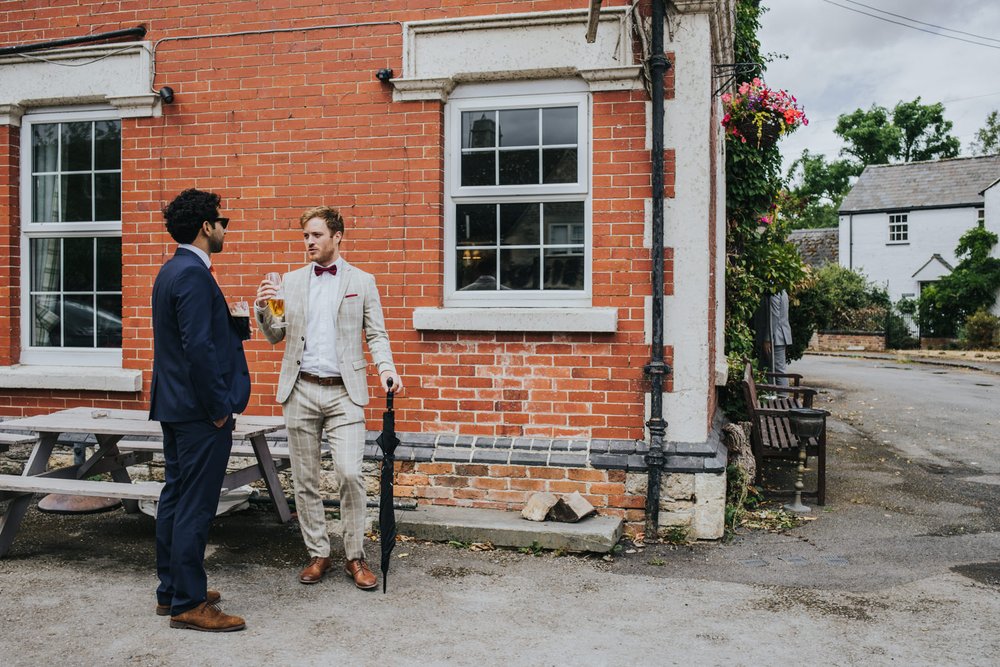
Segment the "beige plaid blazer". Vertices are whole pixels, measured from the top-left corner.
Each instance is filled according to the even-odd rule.
[[[345,386],[352,401],[361,406],[367,405],[369,399],[365,360],[362,345],[362,329],[373,359],[379,372],[395,369],[376,284],[373,276],[349,264],[345,259],[334,309],[337,315],[336,355]],[[276,397],[279,403],[286,403],[298,378],[304,347],[308,313],[309,282],[313,273],[312,263],[283,275],[283,287],[285,298],[285,328],[275,328],[270,310],[256,311],[256,317],[260,329],[269,342],[275,344],[282,340],[286,340]]]

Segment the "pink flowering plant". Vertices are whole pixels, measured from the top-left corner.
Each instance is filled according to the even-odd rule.
[[[751,142],[759,147],[773,144],[779,136],[795,130],[802,125],[807,125],[808,121],[802,108],[797,102],[796,98],[783,90],[774,90],[767,87],[761,79],[755,78],[750,82],[743,82],[739,87],[736,94],[725,93],[721,99],[725,114],[721,122],[727,133],[739,138],[744,143]]]

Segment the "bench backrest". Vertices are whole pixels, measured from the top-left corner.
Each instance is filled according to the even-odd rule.
[[[792,434],[790,422],[787,417],[760,414],[761,404],[753,374],[752,365],[748,362],[745,367],[742,385],[748,413],[752,425],[751,432],[751,445],[754,452],[759,453],[763,448],[786,450],[797,447],[797,442]],[[798,406],[792,397],[779,395],[767,401],[766,408],[786,409]]]

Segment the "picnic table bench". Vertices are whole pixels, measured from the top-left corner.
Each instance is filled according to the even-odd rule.
[[[800,385],[801,375],[768,373],[769,378],[787,377],[790,386],[774,384],[758,384],[755,380],[751,364],[746,363],[742,385],[751,424],[751,447],[756,463],[756,483],[760,482],[764,461],[770,459],[798,460],[800,444],[793,431],[790,419],[791,410],[797,408],[812,408],[817,390]],[[826,433],[825,427],[819,437],[809,438],[805,444],[807,457],[817,457],[817,484],[814,493],[819,505],[825,505],[826,477]]]
[[[6,452],[13,446],[33,443],[37,440],[37,436],[2,432],[0,432],[0,453]]]
[[[127,512],[137,512],[139,500],[159,500],[160,485],[153,484],[132,484],[127,467],[151,460],[155,451],[162,451],[162,443],[150,440],[132,441],[129,450],[118,446],[126,436],[148,438],[162,435],[159,423],[148,420],[147,412],[134,410],[103,410],[87,408],[74,408],[49,414],[0,422],[0,428],[36,431],[39,436],[21,475],[0,475],[0,501],[9,501],[6,511],[0,517],[0,558],[7,554],[34,495],[54,493],[81,496],[120,498]],[[255,464],[227,473],[222,488],[231,489],[262,479],[271,495],[280,520],[285,523],[292,517],[276,472],[289,466],[286,456],[272,454],[264,436],[284,426],[281,418],[241,416],[237,420],[233,441],[248,441],[249,445],[238,444],[237,456],[254,456]],[[95,452],[83,463],[47,470],[48,462],[59,436],[64,433],[87,433],[96,436]],[[111,474],[112,482],[87,479],[103,473]]]

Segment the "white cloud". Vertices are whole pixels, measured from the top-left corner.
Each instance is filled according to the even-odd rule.
[[[876,104],[891,109],[897,102],[921,97],[924,103],[944,102],[946,118],[954,123],[953,133],[961,139],[963,155],[989,112],[1000,107],[1000,42],[986,42],[999,48],[974,45],[887,23],[817,0],[763,0],[768,10],[763,16],[760,36],[762,53],[782,53],[789,57],[771,62],[764,77],[770,86],[789,90],[803,104],[811,124],[781,141],[786,163],[806,149],[835,157],[844,143],[833,132],[838,115]],[[990,0],[863,0],[866,5],[929,23],[1000,40],[1000,3]],[[879,13],[842,0],[833,1],[872,14]],[[965,35],[949,33],[964,39],[974,39]]]

